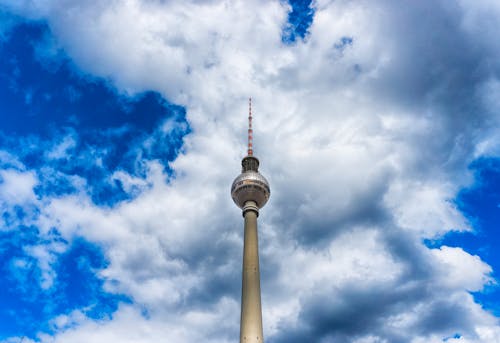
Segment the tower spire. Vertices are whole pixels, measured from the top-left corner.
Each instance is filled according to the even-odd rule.
[[[249,101],[249,108],[248,127],[248,156],[253,156],[253,139],[252,120],[252,109],[251,104],[252,106],[252,100],[250,96]]]

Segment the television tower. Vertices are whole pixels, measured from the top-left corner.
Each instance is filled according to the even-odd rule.
[[[240,343],[263,343],[263,335],[260,283],[260,277],[258,247],[257,220],[259,213],[259,209],[263,207],[269,199],[270,193],[269,185],[266,179],[258,172],[259,160],[253,156],[253,140],[251,98],[249,100],[249,106],[248,149],[247,156],[242,159],[242,172],[234,181],[231,188],[231,196],[236,205],[241,208],[244,219],[244,244],[243,259],[240,334]]]

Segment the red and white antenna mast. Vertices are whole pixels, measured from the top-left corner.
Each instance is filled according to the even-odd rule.
[[[251,102],[251,98],[249,98],[249,114],[248,121],[249,119],[248,134],[248,156],[253,156],[253,139],[252,120],[252,113]]]

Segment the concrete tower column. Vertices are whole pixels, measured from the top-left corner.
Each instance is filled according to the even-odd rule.
[[[263,343],[263,338],[260,283],[260,278],[258,248],[258,238],[257,225],[258,209],[257,204],[253,201],[247,201],[243,207],[244,225],[244,246],[242,276],[242,289],[241,310],[240,343]]]
[[[233,200],[238,207],[242,209],[244,220],[244,242],[242,284],[241,310],[240,333],[240,343],[263,343],[262,311],[261,306],[260,279],[258,247],[257,218],[259,214],[259,209],[263,207],[269,199],[270,195],[270,189],[268,181],[258,172],[259,164],[259,160],[253,154],[253,141],[251,99],[249,100],[248,155],[242,159],[242,171],[240,175],[236,177],[231,187],[231,195]]]

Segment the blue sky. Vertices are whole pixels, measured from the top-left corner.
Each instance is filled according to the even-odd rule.
[[[0,262],[0,342],[195,342],[233,342],[238,335],[242,239],[241,215],[230,199],[229,188],[245,151],[247,96],[254,97],[255,152],[261,162],[261,171],[270,181],[273,196],[259,218],[264,332],[267,342],[500,342],[499,246],[500,172],[500,47],[497,40],[500,6],[488,1],[448,1],[392,2],[310,1],[180,2],[132,0],[103,3],[0,1]]]

